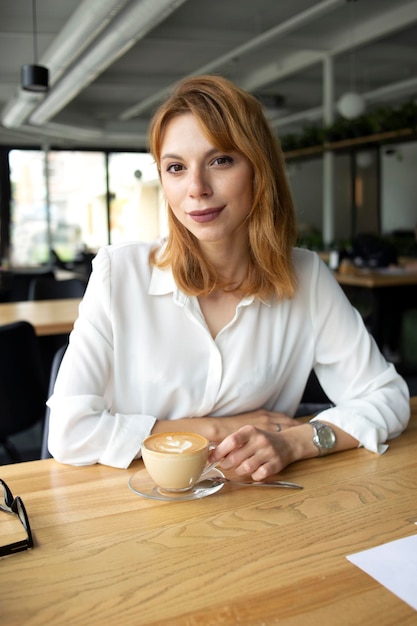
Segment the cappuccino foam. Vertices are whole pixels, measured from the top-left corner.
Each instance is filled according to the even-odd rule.
[[[205,447],[206,443],[204,439],[197,436],[194,436],[188,433],[186,435],[181,433],[175,434],[172,433],[164,435],[166,434],[155,435],[148,439],[145,446],[150,450],[158,452],[178,454],[194,452],[200,450]]]

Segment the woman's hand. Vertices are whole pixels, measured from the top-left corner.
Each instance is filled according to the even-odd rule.
[[[212,436],[208,438],[214,442],[220,442],[226,437],[244,426],[249,425],[267,432],[275,433],[285,429],[291,428],[299,425],[298,421],[280,412],[268,411],[264,409],[258,409],[258,410],[227,417],[213,418],[208,417],[203,419],[210,421],[213,429]]]
[[[291,463],[296,460],[295,447],[290,443],[293,438],[286,437],[284,433],[265,431],[251,425],[246,425],[228,436],[214,449],[210,456],[210,463],[218,462],[222,470],[233,470],[238,476],[249,475],[255,481],[265,480],[268,476],[278,473]]]
[[[269,411],[262,409],[232,416],[222,417],[212,417],[186,418],[175,420],[163,420],[157,421],[152,432],[177,431],[189,431],[198,433],[203,435],[211,441],[217,443],[244,426],[250,425],[267,432],[274,433],[300,425],[298,421],[280,412]]]
[[[249,475],[255,481],[262,481],[272,475],[280,472],[288,465],[298,460],[310,458],[318,456],[318,451],[313,441],[312,427],[310,423],[299,422],[296,428],[284,427],[281,432],[270,432],[251,425],[245,425],[222,440],[212,452],[209,459],[209,463],[218,463],[221,469],[234,471],[238,476]],[[359,441],[338,427],[331,424],[336,436],[336,444],[333,450],[335,452],[357,447],[359,445]]]

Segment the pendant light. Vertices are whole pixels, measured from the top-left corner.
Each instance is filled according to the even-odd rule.
[[[365,109],[365,103],[363,97],[357,93],[355,88],[356,78],[356,54],[354,37],[353,6],[357,0],[347,0],[347,2],[351,4],[350,18],[351,34],[352,40],[350,58],[350,76],[351,86],[350,91],[342,95],[337,104],[337,109],[342,116],[348,119],[353,119],[361,115]]]
[[[22,89],[32,92],[47,92],[49,87],[49,72],[48,68],[37,64],[38,53],[37,46],[37,35],[36,12],[36,0],[32,0],[33,39],[34,53],[34,64],[27,64],[22,66],[21,71],[21,83]]]

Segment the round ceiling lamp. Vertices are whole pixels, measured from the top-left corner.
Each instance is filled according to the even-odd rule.
[[[362,169],[366,169],[370,167],[373,163],[374,160],[372,152],[366,151],[361,151],[356,154],[356,163],[358,167]]]
[[[362,96],[355,92],[349,92],[342,95],[337,104],[337,108],[340,114],[347,119],[353,119],[362,115],[365,110],[365,102]]]
[[[33,37],[34,55],[34,64],[27,64],[21,67],[21,85],[23,90],[34,92],[46,92],[49,88],[49,72],[48,68],[37,64],[38,51],[37,50],[37,34],[36,11],[36,0],[32,0]]]
[[[356,50],[354,32],[354,8],[357,0],[347,0],[347,2],[350,6],[350,22],[351,38],[350,63],[350,90],[342,95],[337,104],[337,110],[345,119],[355,119],[364,113],[365,109],[365,102],[362,96],[358,94],[355,87],[356,79]]]

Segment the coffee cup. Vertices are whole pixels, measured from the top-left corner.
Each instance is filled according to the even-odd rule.
[[[192,489],[202,474],[206,473],[213,466],[208,464],[208,456],[212,447],[209,441],[202,435],[186,432],[169,432],[165,433],[157,433],[149,436],[143,441],[141,449],[142,457],[146,470],[158,488],[170,492],[180,492]]]

